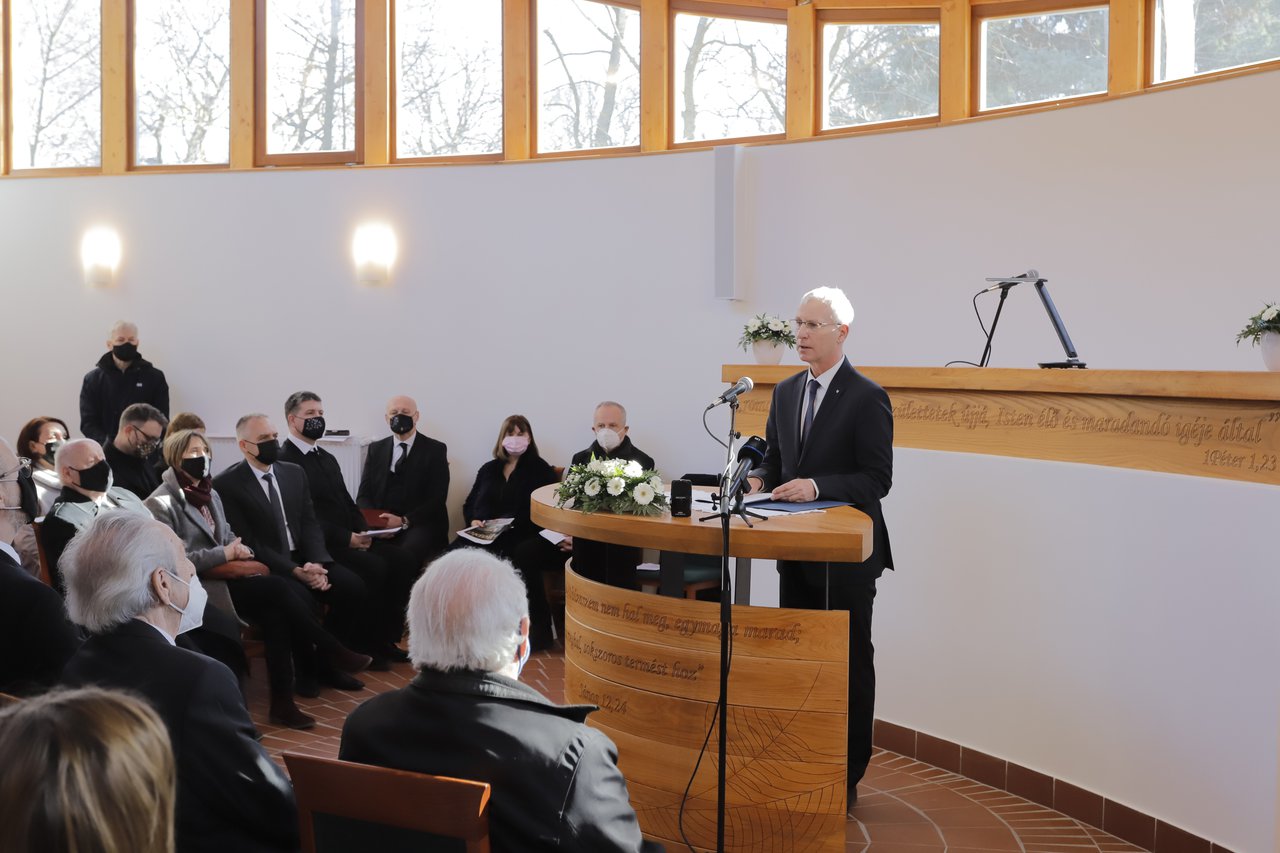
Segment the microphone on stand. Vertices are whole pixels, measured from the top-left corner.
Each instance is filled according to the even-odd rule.
[[[735,403],[738,397],[751,391],[754,386],[752,379],[744,376],[738,380],[735,384],[720,395],[707,406],[707,410],[726,403]]]
[[[1027,281],[1033,281],[1041,279],[1037,270],[1032,269],[1021,275],[1005,278],[987,278],[986,281],[997,283],[980,291],[979,293],[986,293],[1001,289],[1006,290],[1020,283]]]
[[[752,436],[740,447],[737,458],[737,464],[724,497],[726,504],[736,498],[746,481],[749,472],[763,462],[767,448],[767,442],[758,436]]]

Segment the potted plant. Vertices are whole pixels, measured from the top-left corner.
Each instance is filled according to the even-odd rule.
[[[1261,345],[1264,364],[1269,371],[1280,372],[1280,305],[1268,303],[1259,313],[1251,317],[1245,327],[1237,336],[1237,345],[1242,341],[1248,339],[1256,346]]]
[[[785,348],[793,348],[796,343],[796,338],[789,322],[779,317],[760,313],[746,323],[739,343],[744,350],[751,348],[757,364],[779,364]]]

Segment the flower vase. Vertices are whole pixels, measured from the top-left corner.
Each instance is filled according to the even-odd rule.
[[[1261,335],[1260,343],[1264,365],[1268,371],[1280,372],[1280,333],[1267,331]]]
[[[781,362],[784,350],[783,345],[775,341],[757,340],[752,343],[752,351],[757,364],[766,365],[775,365]]]

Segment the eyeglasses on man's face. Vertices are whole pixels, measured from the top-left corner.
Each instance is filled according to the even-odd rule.
[[[792,328],[796,333],[803,331],[814,332],[822,328],[829,326],[838,326],[842,324],[835,322],[824,322],[822,323],[795,318],[789,321]]]

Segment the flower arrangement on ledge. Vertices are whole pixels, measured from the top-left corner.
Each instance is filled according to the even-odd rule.
[[[758,314],[746,323],[739,343],[742,349],[746,350],[754,343],[764,341],[778,344],[793,348],[796,344],[796,338],[789,322],[779,317],[765,314]]]
[[[571,466],[556,491],[556,507],[591,513],[602,510],[622,514],[653,516],[662,514],[668,506],[661,478],[652,470],[645,470],[638,462],[619,459],[597,459],[593,456],[589,462]]]
[[[1280,334],[1280,305],[1268,303],[1259,313],[1251,317],[1247,325],[1237,336],[1237,345],[1243,340],[1250,340],[1254,346],[1258,345],[1263,335],[1270,332]]]

